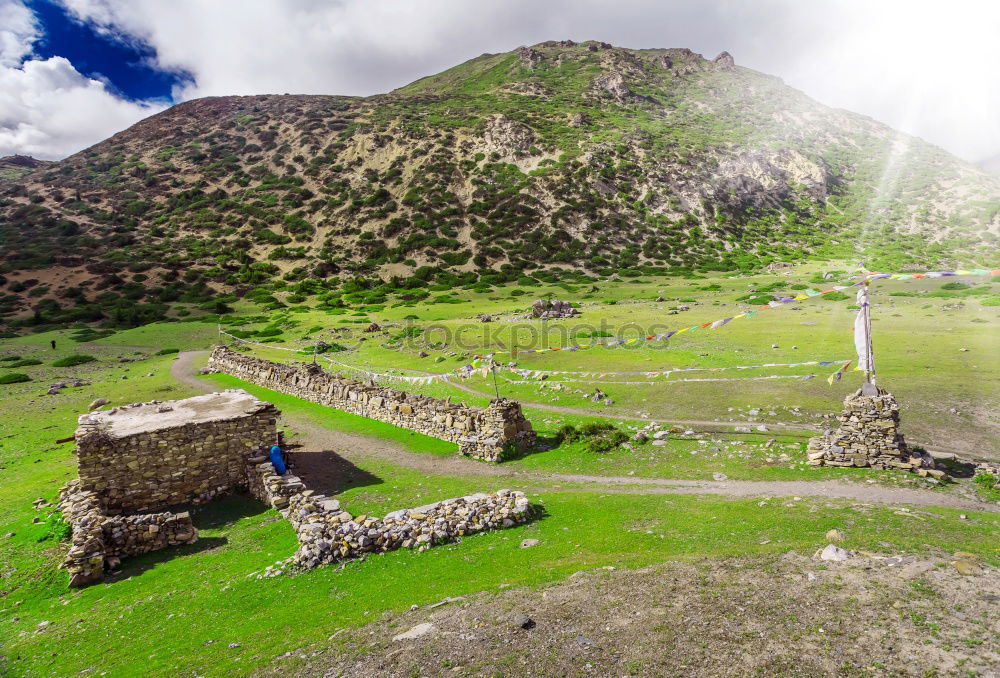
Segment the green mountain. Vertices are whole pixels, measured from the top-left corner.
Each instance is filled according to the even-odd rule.
[[[0,317],[13,326],[102,320],[119,325],[139,324],[195,305],[214,312],[242,295],[265,304],[342,303],[340,293],[368,290],[368,299],[408,290],[417,297],[428,284],[485,285],[526,275],[542,278],[755,269],[777,260],[832,257],[862,258],[872,267],[996,265],[1000,210],[1000,178],[864,116],[825,107],[770,76],[737,66],[726,52],[711,61],[686,49],[619,49],[603,43],[563,41],[480,57],[390,93],[368,97],[280,95],[215,97],[181,103],[63,161],[0,175]]]

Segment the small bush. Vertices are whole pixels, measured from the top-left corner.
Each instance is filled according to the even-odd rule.
[[[21,383],[31,381],[31,379],[27,374],[19,373],[8,373],[0,376],[0,384],[8,384]]]
[[[961,282],[953,281],[943,284],[940,289],[945,290],[962,290],[969,289],[970,285]]]
[[[32,358],[28,358],[26,359],[21,359],[4,365],[4,367],[10,368],[30,366],[41,365],[42,361]]]
[[[584,450],[593,453],[606,453],[628,440],[628,435],[619,430],[612,424],[595,422],[583,425],[578,429],[571,425],[563,426],[555,435],[558,445],[564,442],[581,442]]]
[[[179,349],[175,348],[164,348],[153,355],[159,355],[159,356],[179,353]]]
[[[22,358],[18,355],[13,355],[11,356],[7,356],[0,358],[0,362],[7,362],[18,361]]]
[[[53,366],[58,367],[69,367],[96,361],[97,359],[92,356],[84,354],[74,354],[57,360],[52,363]]]
[[[839,301],[846,300],[850,298],[850,296],[839,292],[833,292],[822,296],[829,301]]]

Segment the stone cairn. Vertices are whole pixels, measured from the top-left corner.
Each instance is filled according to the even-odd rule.
[[[573,317],[579,314],[579,310],[574,307],[571,302],[558,300],[537,300],[533,302],[530,317],[540,319],[549,319],[568,318]]]
[[[813,438],[809,441],[807,452],[808,463],[815,466],[868,467],[879,469],[899,469],[915,471],[924,476],[944,477],[944,471],[935,470],[933,460],[927,453],[911,451],[899,430],[899,404],[890,392],[870,384],[865,384],[862,388],[845,398],[843,411],[839,418],[839,426],[835,431]]]

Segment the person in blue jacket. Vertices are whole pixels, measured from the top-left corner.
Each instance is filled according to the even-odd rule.
[[[287,468],[283,459],[281,447],[275,444],[270,450],[269,455],[270,461],[274,467],[277,474],[282,475],[286,472]]]

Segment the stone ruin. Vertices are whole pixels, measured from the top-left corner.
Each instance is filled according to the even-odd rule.
[[[533,301],[531,313],[531,318],[546,319],[569,318],[579,314],[579,310],[573,306],[571,302],[558,300],[540,300]]]
[[[212,353],[206,370],[222,372],[251,383],[323,405],[419,432],[423,434],[457,443],[461,454],[485,461],[500,462],[509,454],[527,449],[536,438],[531,423],[524,417],[519,402],[505,399],[492,399],[488,408],[477,408],[343,378],[326,372],[317,365],[305,364],[285,365],[238,353],[220,345]]]
[[[240,488],[279,511],[291,522],[301,546],[288,562],[299,567],[310,567],[397,548],[423,548],[485,530],[514,526],[530,519],[529,502],[523,493],[506,490],[447,500],[419,508],[397,511],[381,519],[353,515],[341,509],[339,501],[307,489],[301,478],[289,472],[279,476],[264,453],[277,439],[277,409],[238,389],[181,400],[130,405],[81,416],[76,434],[79,479],[70,482],[60,491],[59,508],[72,529],[71,546],[63,565],[68,570],[71,588],[103,581],[105,568],[115,568],[123,557],[195,542],[199,536],[188,511],[173,512],[160,509],[188,503],[200,504]]]
[[[816,466],[867,467],[879,469],[899,469],[915,471],[923,475],[944,476],[944,472],[934,469],[934,461],[927,453],[911,451],[899,429],[899,404],[890,392],[870,384],[865,384],[862,388],[845,398],[843,411],[839,418],[839,426],[835,431],[810,439],[807,450],[808,463]]]
[[[75,436],[79,479],[69,483],[60,493],[60,509],[72,528],[72,545],[64,564],[70,575],[70,586],[81,586],[103,580],[105,566],[115,566],[119,558],[195,541],[198,535],[188,512],[161,512],[165,507],[203,502],[247,484],[247,459],[277,441],[276,420],[279,411],[271,404],[260,402],[241,389],[175,401],[135,404],[80,416]]]

